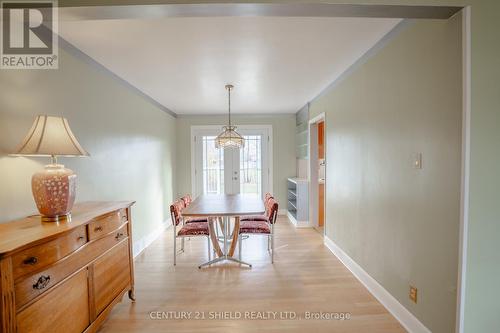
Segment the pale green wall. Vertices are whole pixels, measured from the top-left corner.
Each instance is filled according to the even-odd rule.
[[[460,213],[462,101],[461,17],[457,16],[448,21],[421,20],[407,26],[382,49],[331,90],[310,105],[310,118],[325,111],[327,152],[326,189],[326,234],[433,332],[453,332],[455,325]],[[423,170],[413,168],[412,155],[419,152],[423,154]],[[408,296],[410,284],[419,289],[418,304],[411,303]]]
[[[351,0],[347,1],[337,0],[328,0],[322,2],[337,3],[426,5],[455,5],[470,6],[471,14],[471,80],[470,159],[469,202],[465,203],[468,208],[468,229],[466,257],[467,264],[466,273],[464,333],[491,332],[499,331],[500,323],[499,309],[500,289],[496,288],[500,271],[500,208],[499,199],[500,177],[498,176],[500,168],[500,99],[499,85],[500,75],[500,44],[498,39],[500,28],[500,0]],[[320,2],[322,1],[310,0],[306,2]]]
[[[285,209],[286,199],[287,201],[286,178],[295,176],[296,172],[295,137],[295,115],[289,114],[287,115],[267,115],[263,116],[251,115],[249,116],[237,115],[232,116],[232,123],[239,125],[272,125],[273,131],[273,179],[274,177],[273,190],[274,194],[282,206],[280,209]],[[179,116],[177,119],[177,138],[178,142],[176,162],[177,195],[182,195],[186,193],[191,193],[192,189],[191,184],[191,145],[190,140],[191,126],[196,125],[224,125],[227,121],[227,116],[200,116]]]
[[[500,331],[500,290],[497,286],[500,275],[500,159],[500,76],[500,0],[483,0],[472,2],[472,87],[470,181],[469,229],[467,260],[465,327],[465,333]]]
[[[60,49],[59,70],[0,70],[0,172],[2,176],[0,190],[0,221],[4,222],[14,218],[25,216],[36,211],[31,192],[30,180],[32,174],[50,161],[46,158],[9,157],[5,154],[13,151],[26,135],[36,114],[62,115],[66,117],[80,143],[92,156],[88,158],[63,158],[59,160],[78,174],[77,201],[92,200],[137,200],[133,210],[134,241],[139,240],[160,226],[169,216],[167,203],[172,202],[175,146],[175,119],[105,73]]]

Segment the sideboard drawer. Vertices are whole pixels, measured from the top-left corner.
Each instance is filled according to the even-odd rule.
[[[88,225],[89,229],[88,232],[90,240],[96,239],[105,235],[119,228],[120,226],[128,221],[127,213],[125,209],[122,209],[95,219]]]
[[[17,314],[17,333],[44,333],[48,332],[55,333],[78,333],[82,332],[89,326],[90,322],[88,292],[88,270],[85,268],[46,294],[36,302]]]
[[[86,226],[80,226],[65,235],[53,240],[30,248],[22,251],[12,256],[13,273],[14,279],[37,270],[53,263],[66,256],[79,248],[87,242]]]

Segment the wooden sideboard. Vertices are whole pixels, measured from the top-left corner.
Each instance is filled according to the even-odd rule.
[[[130,209],[134,202],[87,202],[74,205],[71,220],[63,223],[43,223],[39,216],[32,216],[8,223],[0,224],[0,332],[4,333],[51,332],[49,333],[95,332],[106,318],[114,305],[121,301],[124,294],[128,292],[129,298],[134,301],[134,277]]]

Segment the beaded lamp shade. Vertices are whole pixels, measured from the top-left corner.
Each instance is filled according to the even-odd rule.
[[[231,92],[234,87],[233,85],[226,85],[225,87],[228,91],[228,108],[229,112],[228,121],[228,125],[222,127],[222,132],[216,137],[215,142],[215,146],[217,149],[232,148],[240,148],[244,147],[245,141],[243,137],[236,131],[236,126],[231,125]]]
[[[236,126],[223,126],[223,132],[216,137],[215,144],[216,148],[240,148],[244,146],[245,141],[243,137],[236,131]]]

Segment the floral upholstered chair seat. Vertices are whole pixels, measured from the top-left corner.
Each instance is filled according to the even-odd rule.
[[[203,235],[207,235],[208,237],[209,233],[208,224],[205,222],[192,222],[185,225],[179,230],[178,235],[179,236],[190,236]]]
[[[251,215],[247,216],[242,216],[240,220],[243,221],[262,221],[267,222],[269,221],[266,215]]]
[[[242,221],[240,225],[240,233],[259,234],[270,234],[271,230],[267,221],[255,220],[251,221]]]

